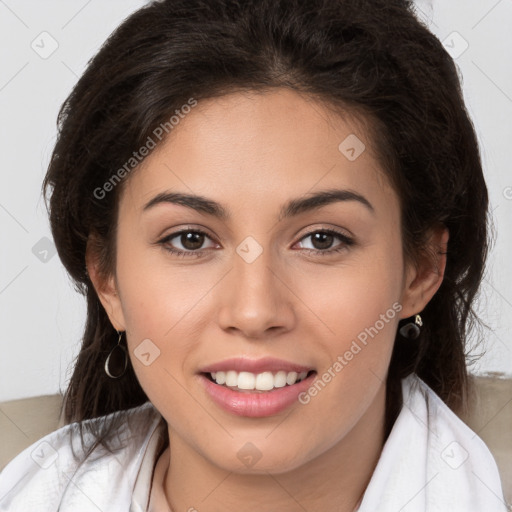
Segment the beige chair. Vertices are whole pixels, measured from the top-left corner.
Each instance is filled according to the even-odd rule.
[[[468,417],[463,419],[486,443],[493,454],[499,467],[507,500],[512,504],[512,379],[506,379],[499,375],[475,378],[475,394],[471,411]],[[63,421],[58,417],[62,400],[62,395],[49,395],[0,403],[0,470],[19,452],[48,433],[63,425]]]

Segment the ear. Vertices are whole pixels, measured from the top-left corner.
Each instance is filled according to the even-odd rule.
[[[447,258],[447,251],[449,236],[449,232],[446,227],[441,226],[431,230],[427,244],[427,251],[415,264],[411,263],[406,265],[406,271],[405,284],[402,296],[402,303],[403,308],[401,312],[402,318],[408,318],[421,312],[436,293],[443,281]]]
[[[114,275],[105,276],[100,270],[100,251],[96,242],[90,237],[87,244],[86,257],[86,264],[89,277],[102,304],[114,328],[118,331],[126,331],[126,325],[118,289]]]

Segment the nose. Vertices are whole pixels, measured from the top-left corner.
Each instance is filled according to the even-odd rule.
[[[296,319],[293,304],[293,293],[288,282],[289,278],[279,264],[271,258],[270,251],[263,251],[254,261],[250,262],[235,252],[231,271],[226,275],[218,289],[219,296],[218,323],[222,329],[253,339],[264,339],[292,329]]]

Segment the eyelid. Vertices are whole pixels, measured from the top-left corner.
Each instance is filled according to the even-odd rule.
[[[349,239],[355,240],[356,237],[347,229],[336,226],[328,225],[313,225],[307,227],[305,232],[298,237],[297,241],[299,241],[306,237],[318,232],[328,232]]]
[[[160,236],[155,244],[160,244],[173,239],[179,236],[184,233],[189,233],[189,232],[202,234],[209,238],[213,242],[218,244],[220,243],[216,241],[215,237],[210,234],[206,229],[201,227],[185,226],[164,236]],[[195,251],[186,251],[189,252],[200,252],[201,250]]]

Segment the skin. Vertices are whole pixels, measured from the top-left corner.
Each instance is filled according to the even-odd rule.
[[[420,313],[442,283],[446,256],[406,264],[402,252],[399,200],[380,167],[369,139],[355,119],[337,116],[315,100],[284,88],[262,93],[237,93],[199,103],[126,181],[119,207],[115,274],[101,279],[94,254],[88,254],[89,274],[115,329],[126,332],[131,361],[144,391],[168,423],[170,447],[159,460],[166,465],[162,486],[172,510],[227,511],[301,510],[352,511],[369,482],[384,442],[385,381],[398,321]],[[320,376],[349,349],[353,340],[397,303],[403,308],[307,405],[297,403],[280,414],[263,418],[237,417],[219,408],[203,390],[196,374],[202,366],[240,355],[255,359],[268,355],[313,367]],[[367,198],[374,211],[355,201],[338,202],[280,221],[279,210],[288,200],[331,188],[349,189]],[[199,194],[221,203],[231,216],[224,221],[178,204],[160,204],[143,212],[144,205],[159,193],[170,191]],[[183,228],[206,230],[200,257],[179,257],[167,252],[159,240]],[[349,134],[356,134],[367,148],[355,161],[349,161],[337,148]],[[145,338],[157,346],[161,354],[147,367],[132,353]],[[255,239],[264,252],[249,264],[235,250],[248,235]],[[354,238],[351,247],[336,237],[322,246],[310,235],[330,228]],[[249,441],[262,457],[251,468],[242,464],[236,453]],[[437,252],[446,248],[448,233],[442,229],[433,232],[429,242]],[[166,244],[192,253],[194,248],[178,235]],[[342,252],[325,254],[341,245]]]

